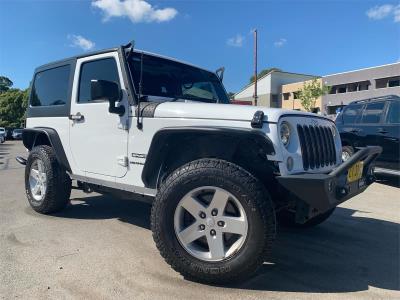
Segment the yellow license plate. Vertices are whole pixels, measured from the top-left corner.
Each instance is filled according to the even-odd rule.
[[[349,183],[358,180],[362,177],[363,169],[363,161],[360,161],[356,163],[348,170],[347,180]]]

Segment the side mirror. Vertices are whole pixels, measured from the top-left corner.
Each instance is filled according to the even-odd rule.
[[[121,99],[121,91],[117,83],[111,81],[103,80],[91,80],[91,100],[103,99],[107,99],[109,102],[109,112],[117,114],[121,116],[126,112],[124,106],[120,106],[116,107],[115,103]]]

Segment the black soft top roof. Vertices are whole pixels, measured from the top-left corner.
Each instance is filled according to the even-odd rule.
[[[100,54],[116,51],[119,49],[115,46],[114,48],[110,48],[96,51],[89,52],[82,54],[74,56],[59,60],[48,63],[40,66],[35,69],[35,73],[48,69],[73,62],[80,58]]]

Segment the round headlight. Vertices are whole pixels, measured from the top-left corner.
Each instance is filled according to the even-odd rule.
[[[286,148],[289,144],[290,140],[290,127],[288,123],[286,122],[282,122],[280,129],[280,137],[283,144]]]

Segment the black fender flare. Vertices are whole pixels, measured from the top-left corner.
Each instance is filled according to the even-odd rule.
[[[159,172],[168,151],[166,151],[170,144],[171,139],[180,135],[186,135],[213,137],[229,137],[235,139],[237,144],[245,138],[249,138],[255,141],[264,155],[275,155],[274,145],[264,131],[247,128],[217,127],[206,127],[189,126],[185,127],[169,127],[163,128],[156,132],[152,140],[144,165],[142,173],[142,180],[146,187],[156,188]]]
[[[23,143],[26,148],[30,150],[37,145],[40,145],[39,137],[45,136],[54,150],[58,163],[62,166],[69,172],[72,172],[66,155],[62,144],[59,136],[56,130],[52,128],[42,127],[35,127],[33,128],[27,128],[23,130],[22,137]]]

